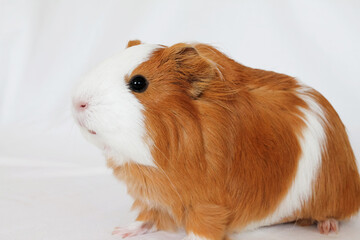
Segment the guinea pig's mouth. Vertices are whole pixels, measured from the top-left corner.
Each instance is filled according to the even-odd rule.
[[[84,125],[82,121],[78,120],[78,123],[81,127],[86,129],[90,134],[96,135],[96,132],[93,130],[89,129]]]
[[[87,129],[90,134],[96,135],[96,132],[92,130],[88,129]]]

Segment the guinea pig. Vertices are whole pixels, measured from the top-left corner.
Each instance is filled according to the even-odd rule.
[[[300,224],[317,224],[320,233],[338,232],[338,222],[349,218],[357,213],[360,207],[360,178],[355,158],[344,126],[335,110],[320,93],[287,75],[248,67],[236,62],[210,45],[180,43],[169,47],[162,45],[144,44],[136,40],[129,42],[126,49],[110,58],[84,76],[74,90],[72,98],[74,116],[84,136],[102,150],[116,178],[126,183],[129,193],[134,199],[133,209],[139,209],[137,224],[115,229],[113,233],[126,237],[160,230],[171,231],[185,228],[187,240],[228,240],[230,233],[287,222],[296,222]]]

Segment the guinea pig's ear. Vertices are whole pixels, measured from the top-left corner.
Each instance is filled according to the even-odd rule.
[[[188,92],[192,98],[196,99],[200,97],[203,92],[208,86],[213,79],[217,76],[217,72],[215,68],[213,63],[205,57],[201,56],[197,49],[193,46],[189,44],[180,43],[172,46],[173,50],[171,54],[171,58],[176,62],[176,67],[178,74],[182,76],[182,78],[190,83],[191,87]]]
[[[141,43],[141,41],[139,40],[130,40],[127,45],[126,48],[128,48],[136,45],[140,45]]]

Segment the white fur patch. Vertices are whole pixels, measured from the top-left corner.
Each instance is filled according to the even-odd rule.
[[[253,229],[261,226],[265,226],[275,224],[282,220],[283,218],[292,216],[293,213],[301,208],[302,204],[309,200],[312,195],[314,180],[316,179],[319,168],[321,164],[321,159],[322,153],[326,145],[326,135],[323,127],[326,122],[326,118],[322,108],[307,92],[308,92],[310,88],[304,87],[298,91],[298,96],[304,100],[308,104],[308,109],[302,108],[300,109],[304,115],[303,120],[306,125],[298,137],[302,152],[298,164],[296,175],[292,185],[286,196],[275,211],[275,212],[266,218],[258,222],[254,222],[248,225],[245,229]]]
[[[195,233],[189,233],[186,237],[181,240],[209,240],[208,238],[202,237],[199,236],[194,234]]]
[[[143,106],[129,89],[125,81],[125,76],[130,75],[135,68],[147,60],[156,49],[161,48],[159,45],[147,44],[142,44],[128,48],[121,52],[106,60],[97,67],[84,76],[82,80],[74,90],[73,95],[73,104],[82,101],[88,103],[88,108],[83,111],[77,111],[75,107],[73,109],[74,116],[79,124],[82,132],[87,139],[102,149],[107,157],[111,158],[116,163],[120,165],[126,162],[131,161],[141,164],[156,166],[151,155],[149,143],[146,139],[146,132],[144,124],[144,117],[142,113]],[[96,134],[90,134],[88,130],[96,131]]]
[[[157,229],[154,225],[149,228],[142,222],[137,221],[133,223],[126,226],[116,227],[113,232],[112,235],[119,235],[125,237],[130,237],[142,235],[155,232],[157,231]]]

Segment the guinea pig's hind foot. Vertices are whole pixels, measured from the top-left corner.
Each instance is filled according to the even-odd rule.
[[[156,228],[152,223],[144,222],[136,222],[127,226],[121,227],[115,227],[114,232],[113,230],[112,235],[119,235],[123,238],[136,236],[154,232],[158,230]]]
[[[339,229],[339,224],[337,220],[333,219],[328,219],[324,221],[320,221],[317,223],[317,227],[321,234],[326,234],[326,235],[332,232],[337,233],[338,233]]]

